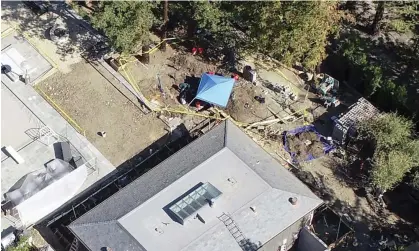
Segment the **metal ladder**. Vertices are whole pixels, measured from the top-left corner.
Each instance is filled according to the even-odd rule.
[[[79,247],[79,242],[77,238],[74,238],[73,242],[72,242],[70,247],[69,250],[70,251],[78,251]]]
[[[217,218],[221,221],[222,221],[231,234],[239,245],[243,250],[249,250],[249,244],[250,244],[248,239],[246,239],[243,233],[239,228],[235,222],[228,214],[224,213],[222,215]]]

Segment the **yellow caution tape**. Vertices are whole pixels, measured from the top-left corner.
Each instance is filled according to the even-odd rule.
[[[163,108],[159,108],[158,111],[165,111],[173,113],[178,113],[182,114],[191,115],[195,116],[208,118],[220,120],[224,120],[228,118],[229,117],[224,118],[219,116],[209,115],[207,115],[203,114],[188,110],[179,110],[165,107]]]
[[[67,113],[55,102],[41,89],[38,87],[34,86],[34,89],[40,92],[41,92],[42,96],[43,96],[57,109],[59,113],[61,113],[64,117],[78,132],[83,134],[85,137],[85,130],[82,129]]]
[[[39,78],[35,80],[32,84],[34,86],[39,83],[51,76],[56,70],[56,68],[51,68],[51,69]]]
[[[2,38],[3,38],[9,35],[14,31],[16,31],[12,28],[13,27],[9,28],[6,30],[2,32],[1,37]]]
[[[2,38],[3,38],[9,35],[14,31],[15,31],[21,34],[28,42],[30,44],[44,57],[45,57],[53,67],[54,68],[58,68],[57,65],[54,60],[53,60],[40,48],[36,46],[36,42],[35,44],[32,40],[25,32],[15,25],[11,27],[4,32],[2,34]]]
[[[24,33],[21,29],[16,26],[14,26],[2,33],[2,38],[10,34],[14,31],[16,31],[22,35],[40,54],[46,58],[53,67],[53,69],[52,69],[43,76],[42,79],[48,77],[50,74],[54,69],[54,68],[58,68],[56,63],[41,49],[35,45],[35,44],[29,36]],[[40,92],[42,96],[46,98],[61,115],[63,115],[67,122],[74,127],[74,129],[85,136],[85,130],[82,129],[68,114],[41,89],[35,85],[34,84],[34,89]],[[38,83],[41,80],[37,80]]]
[[[283,72],[278,69],[273,69],[277,72],[286,80],[290,83],[292,84],[292,88],[294,92],[294,93],[298,95],[299,91],[298,89],[293,82],[287,78]],[[297,88],[297,90],[295,89]]]
[[[124,68],[126,68],[124,64],[124,67],[121,67],[128,81],[137,93],[140,93],[139,88],[135,81],[133,81],[133,79],[132,75],[128,73],[128,71]]]
[[[152,48],[151,48],[147,51],[140,53],[143,54],[151,54],[155,52],[164,42],[172,40],[177,40],[184,41],[184,40],[176,38],[167,38],[165,39],[164,39]],[[129,56],[134,56],[139,54],[129,54]]]
[[[175,40],[177,38],[165,38],[167,39],[163,39],[162,41],[152,48],[145,52],[142,52],[142,54],[146,54],[148,53],[150,54],[156,51],[160,45],[167,41],[171,40]]]

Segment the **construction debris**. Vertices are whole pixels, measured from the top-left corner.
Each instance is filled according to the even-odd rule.
[[[356,103],[349,107],[348,112],[343,115],[337,119],[334,120],[335,124],[332,134],[332,138],[338,142],[342,143],[346,140],[348,135],[350,136],[355,134],[356,128],[361,122],[371,119],[379,115],[379,110],[375,107],[368,101],[364,98],[360,98]]]
[[[335,148],[326,141],[316,130],[314,126],[310,125],[292,130],[284,133],[284,147],[287,152],[289,152],[294,162],[301,162],[310,160],[318,158],[324,155]]]
[[[323,145],[320,141],[317,135],[313,132],[304,132],[287,137],[287,143],[289,147],[290,151],[295,153],[295,157],[298,162],[306,160],[310,155],[314,158],[320,157],[324,154]]]

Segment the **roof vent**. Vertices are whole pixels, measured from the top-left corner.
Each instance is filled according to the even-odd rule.
[[[227,181],[233,185],[237,182],[234,178],[228,178]]]
[[[197,214],[196,217],[198,220],[205,224],[206,223],[203,217],[199,214]]]
[[[156,230],[154,231],[160,234],[163,234],[164,233],[162,229],[156,227],[154,230]]]
[[[289,201],[292,205],[296,205],[298,201],[296,197],[291,197],[290,199],[289,197]]]
[[[208,202],[210,207],[214,207],[215,205],[215,199],[213,198],[209,199]]]
[[[256,213],[256,207],[255,206],[251,206],[250,208],[256,215],[257,211]]]

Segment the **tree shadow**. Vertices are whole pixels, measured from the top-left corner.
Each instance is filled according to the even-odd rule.
[[[354,233],[348,236],[337,244],[333,250],[375,250],[389,248],[394,245],[399,246],[404,246],[407,244],[419,239],[419,232],[415,232],[414,224],[407,222],[404,220],[396,217],[388,210],[378,205],[374,205],[375,201],[371,194],[363,188],[369,185],[357,186],[351,186],[346,179],[343,183],[353,189],[356,195],[354,198],[356,200],[350,204],[339,199],[340,194],[335,194],[334,189],[326,188],[323,193],[317,193],[317,195],[324,199],[329,206],[336,212],[354,229]],[[315,178],[317,181],[313,187],[324,190],[325,177],[320,174]],[[417,218],[417,215],[413,215],[417,210],[411,207],[406,207],[405,210],[411,210],[410,215]],[[378,233],[378,237],[371,237],[374,233]],[[395,206],[399,206],[397,200],[394,200]],[[333,175],[338,176],[337,172],[333,172]],[[397,228],[403,228],[399,233]]]
[[[382,33],[377,36],[369,36],[352,27],[345,27],[342,31],[338,40],[333,41],[332,45],[328,49],[329,55],[322,65],[326,71],[339,80],[347,83],[361,93],[365,93],[369,83],[372,74],[368,71],[368,67],[373,66],[378,67],[381,71],[381,84],[376,91],[370,98],[371,101],[377,104],[386,111],[393,111],[397,110],[406,115],[410,115],[414,114],[415,108],[419,104],[418,99],[419,95],[416,90],[419,85],[419,79],[416,77],[419,72],[417,61],[413,55],[414,47],[410,44],[393,38],[389,32]],[[383,98],[383,82],[391,80],[397,86],[402,86],[406,88],[407,94],[407,99],[405,104],[396,102],[393,93],[387,98]],[[366,63],[361,63],[362,60],[366,60]]]
[[[417,212],[419,212],[419,192],[415,189],[405,183],[402,183],[396,187],[392,190],[385,193],[384,196],[384,200],[386,203],[387,209],[393,212],[406,221],[411,222],[415,224],[419,224],[419,216]]]
[[[355,201],[351,204],[340,199],[341,194],[336,194],[334,189],[327,185],[327,178],[321,173],[315,172],[314,176],[313,173],[292,167],[289,169],[318,196],[346,222],[354,231],[346,236],[341,240],[333,244],[333,250],[377,250],[384,247],[382,236],[388,239],[387,243],[394,243],[399,246],[418,240],[418,236],[414,231],[411,224],[400,219],[393,223],[387,220],[382,220],[390,217],[390,212],[386,210],[376,210],[371,207],[366,197],[365,191],[353,187],[356,191],[357,196],[354,197]],[[376,232],[380,235],[376,238],[370,238],[371,234]],[[396,231],[399,226],[403,226],[403,231],[399,233]],[[332,169],[338,167],[336,163],[330,163]],[[334,171],[333,175],[339,176]]]
[[[312,227],[317,236],[328,246],[329,246],[335,243],[340,239],[353,230],[349,226],[349,225],[344,218],[333,211],[333,210],[326,206],[321,206],[323,207],[317,209],[314,215],[312,222]]]
[[[369,27],[372,22],[373,18],[373,12],[374,6],[367,2],[363,1],[356,1],[352,2],[352,0],[350,4],[349,2],[349,10],[355,17],[356,23],[356,27],[357,27],[362,31],[368,34],[370,31]]]
[[[60,56],[60,60],[64,61],[77,56],[83,53],[87,57],[93,60],[99,59],[103,56],[105,51],[109,53],[110,49],[105,50],[103,45],[106,41],[105,37],[101,36],[98,32],[91,28],[91,26],[81,18],[75,16],[69,8],[64,2],[51,2],[48,12],[40,16],[34,13],[22,3],[13,1],[2,1],[2,20],[8,21],[12,23],[18,22],[17,28],[24,33],[28,37],[35,37],[41,40],[51,40],[50,31],[53,26],[59,25],[66,28],[69,38],[61,42],[56,42],[52,41],[55,47],[55,52]]]
[[[247,238],[240,241],[239,244],[243,251],[254,251],[259,249],[262,245],[262,243],[260,241],[256,243],[251,240],[248,238]]]

